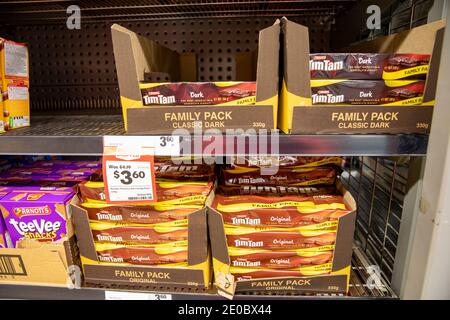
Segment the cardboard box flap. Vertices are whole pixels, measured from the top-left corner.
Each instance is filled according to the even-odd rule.
[[[230,263],[230,259],[228,253],[228,247],[226,242],[226,238],[223,219],[221,214],[212,208],[208,207],[208,219],[209,235],[212,253],[213,257],[224,264],[229,265]]]
[[[444,38],[444,32],[445,28],[442,28],[438,30],[437,29],[434,45],[430,62],[430,66],[428,75],[426,79],[425,89],[423,97],[423,103],[427,103],[434,100],[436,95],[436,91],[439,73],[439,69],[441,58],[443,38]]]
[[[145,73],[149,73],[156,72],[169,74],[171,81],[187,81],[192,80],[193,75],[196,75],[196,71],[195,55],[189,54],[180,56],[179,54],[158,44],[154,41],[138,35],[132,31],[125,28],[117,24],[111,26],[112,39],[120,92],[121,96],[134,100],[141,100],[141,96],[139,88],[139,82],[145,80]]]
[[[284,78],[288,91],[291,93],[301,97],[309,97],[311,96],[309,72],[301,72],[300,70],[309,70],[309,55],[310,53],[308,28],[299,24],[290,21],[283,16],[282,21],[283,62]]]
[[[90,227],[89,223],[89,219],[87,215],[86,211],[76,205],[72,206],[73,219],[77,237],[78,239],[78,245],[81,255],[91,260],[97,261],[98,257],[94,245],[94,241]]]
[[[279,57],[280,43],[279,39],[280,35],[280,22],[278,19],[273,25],[264,29],[259,32],[258,58],[257,67],[257,77],[256,75],[257,87],[256,100],[257,102],[266,100],[278,95],[279,81],[278,83],[279,75]]]
[[[207,213],[206,208],[194,213],[189,215],[188,226],[188,242],[189,248],[192,248],[192,250],[188,250],[188,265],[196,265],[201,263],[207,260],[208,254],[208,246],[204,244],[208,243],[207,230],[207,220],[206,215]]]

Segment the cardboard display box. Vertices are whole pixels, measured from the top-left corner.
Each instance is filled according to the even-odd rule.
[[[255,105],[243,105],[233,104],[225,106],[204,105],[186,106],[152,106],[144,107],[139,84],[143,81],[149,82],[148,77],[152,80],[160,78],[173,82],[197,81],[196,58],[195,54],[179,54],[159,45],[154,41],[133,32],[116,24],[111,27],[115,60],[118,78],[125,128],[129,134],[170,134],[176,129],[186,129],[192,132],[195,128],[224,130],[229,129],[276,129],[278,104],[279,54],[279,47],[280,23],[277,19],[274,25],[260,31],[258,53],[239,53],[236,58],[236,81],[254,81],[256,76],[257,85]]]
[[[210,256],[208,248],[207,227],[207,217],[206,208],[190,214],[188,217],[188,267],[169,267],[125,264],[103,263],[99,262],[96,250],[95,251],[94,240],[89,224],[89,220],[87,212],[79,206],[73,206],[73,214],[76,234],[78,239],[78,243],[85,282],[88,285],[100,285],[104,287],[118,286],[126,288],[164,291],[181,289],[186,288],[202,291],[210,288],[212,272],[211,271]]]
[[[230,274],[230,260],[222,215],[212,208],[208,208],[208,222],[213,261],[213,266],[216,286],[219,294],[229,298],[233,297],[234,293],[245,292],[258,292],[286,294],[293,293],[297,294],[320,293],[346,293],[348,290],[351,268],[352,246],[356,215],[356,202],[350,193],[339,182],[336,187],[343,194],[345,203],[352,211],[339,219],[334,252],[332,263],[332,270],[330,274],[317,276],[294,277],[284,278],[268,278],[236,281],[233,275]]]
[[[45,243],[32,240],[22,240],[18,242],[18,248],[4,248],[0,249],[0,284],[34,285],[66,287],[74,285],[75,279],[81,279],[81,268],[79,270],[78,252],[74,235],[69,238],[55,242],[49,242]],[[73,274],[76,270],[80,271],[79,275]],[[71,275],[76,275],[73,279]]]
[[[432,55],[423,98],[423,104],[418,106],[377,106],[371,105],[359,106],[341,105],[337,106],[311,105],[311,97],[309,63],[309,43],[308,28],[283,18],[281,22],[282,34],[281,52],[284,72],[280,100],[280,109],[278,119],[278,127],[286,133],[301,134],[321,134],[334,133],[339,134],[372,133],[376,134],[417,133],[430,133],[432,109],[437,81],[444,24],[440,21],[415,28],[410,30],[369,41],[346,49],[345,52],[413,53]]]

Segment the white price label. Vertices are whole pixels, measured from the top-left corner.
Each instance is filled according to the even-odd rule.
[[[180,156],[180,136],[104,136],[104,146],[116,147],[130,145],[139,145],[154,148],[154,156]]]
[[[107,190],[110,202],[120,202],[124,201],[129,202],[135,202],[150,201],[154,200],[154,196],[153,192],[154,188],[154,182],[152,178],[152,163],[148,161],[121,161],[105,160],[105,167],[107,182]]]
[[[172,300],[172,295],[170,294],[155,294],[149,293],[131,292],[109,291],[105,291],[105,300]]]

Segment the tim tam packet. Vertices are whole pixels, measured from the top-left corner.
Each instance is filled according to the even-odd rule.
[[[201,209],[204,205],[172,205],[168,206],[150,205],[115,205],[103,203],[91,202],[86,202],[79,205],[87,212],[89,219],[95,221],[138,224],[155,224],[178,221],[181,223],[182,221],[187,219],[188,215]]]
[[[328,104],[337,105],[386,105],[391,106],[418,105],[422,103],[425,85],[425,81],[421,80],[311,80],[311,94],[312,104],[317,105],[324,105]]]
[[[330,273],[332,269],[332,263],[326,263],[325,264],[289,269],[276,269],[254,268],[230,267],[230,273],[236,277],[236,280],[244,280],[264,278],[288,277],[292,277],[313,276],[322,275]]]
[[[338,79],[361,80],[373,80],[382,79],[386,80],[409,79],[424,79],[429,69],[430,55],[422,54],[391,54],[369,53],[317,53],[315,54],[310,54],[310,73],[311,79]]]
[[[231,264],[232,267],[261,268],[284,269],[300,268],[308,266],[319,265],[332,262],[333,255],[333,251],[329,251],[335,247],[333,246],[323,246],[316,249],[284,250],[273,250],[251,249],[246,249],[229,247],[228,252]]]
[[[113,263],[123,263],[143,265],[156,265],[180,263],[187,263],[188,255],[188,250],[187,246],[176,247],[171,245],[139,246],[122,245],[118,244],[102,243],[96,243],[95,247],[99,261]]]
[[[322,167],[316,168],[312,167],[310,168],[279,168],[275,174],[261,175],[261,168],[224,168],[222,171],[224,183],[227,186],[252,185],[273,185],[296,186],[327,185],[333,185],[336,177],[336,170],[332,167]]]
[[[191,82],[169,83],[140,83],[143,104],[144,106],[185,105],[250,105],[255,103],[256,99],[256,82]]]
[[[271,250],[293,250],[311,248],[315,248],[325,246],[334,245],[336,238],[336,230],[321,230],[303,231],[298,228],[291,228],[287,229],[283,228],[260,228],[226,227],[225,231],[228,247],[247,248],[251,248]]]
[[[13,245],[16,246],[17,241],[23,238],[32,239],[37,239],[43,241],[55,241],[67,236],[67,225],[69,210],[69,204],[75,194],[70,187],[64,190],[54,191],[48,191],[42,190],[38,187],[30,187],[30,190],[13,190],[7,195],[0,200],[0,208],[12,241]]]
[[[192,204],[203,204],[211,191],[213,186],[213,182],[202,181],[198,182],[190,181],[156,181],[156,195],[158,203],[172,200],[176,202],[179,199],[183,199],[191,197],[198,197],[197,201],[189,202]],[[83,201],[103,201],[107,198],[105,197],[104,182],[99,182],[88,181],[79,185],[79,188]]]
[[[341,166],[344,162],[343,158],[339,157],[312,156],[308,157],[296,156],[286,156],[282,155],[278,156],[257,156],[250,155],[246,156],[236,156],[229,159],[231,164],[230,166],[234,168],[245,167],[261,168],[272,167],[278,167],[301,168],[313,167],[328,166],[334,165],[335,166]]]

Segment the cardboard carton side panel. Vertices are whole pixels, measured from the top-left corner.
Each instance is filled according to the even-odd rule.
[[[66,266],[66,262],[61,257],[60,252],[51,250],[44,248],[33,248],[29,249],[0,249],[0,260],[4,266],[8,266],[5,274],[2,269],[0,276],[0,283],[7,284],[20,284],[66,286],[68,282],[68,278]]]
[[[425,134],[430,132],[433,108],[429,106],[396,106],[392,107],[388,106],[331,106],[295,107],[293,113],[293,121],[294,125],[291,131],[294,134],[323,134],[336,133],[343,134],[366,133],[376,133],[380,134],[387,133],[391,134],[402,133],[420,133]]]
[[[128,133],[133,134],[164,134],[171,133],[176,129],[185,129],[192,133],[199,123],[203,126],[202,130],[213,129],[217,129],[223,132],[228,129],[246,129],[254,127],[256,129],[263,128],[270,129],[274,128],[275,124],[273,111],[274,105],[242,106],[206,106],[179,106],[163,107],[157,106],[149,108],[128,108],[127,113],[128,123],[131,124],[128,129]]]

